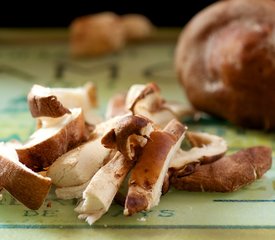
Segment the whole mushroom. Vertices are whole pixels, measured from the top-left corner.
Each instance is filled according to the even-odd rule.
[[[199,110],[224,118],[235,124],[250,128],[271,129],[275,129],[275,111],[272,109],[275,104],[275,13],[275,1],[271,0],[232,0],[228,1],[219,1],[209,6],[194,16],[187,25],[183,29],[178,41],[175,53],[175,62],[178,78],[184,89],[192,105]]]

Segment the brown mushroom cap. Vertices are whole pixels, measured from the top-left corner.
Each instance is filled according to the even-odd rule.
[[[275,43],[274,39],[275,29],[275,2],[272,0],[231,0],[229,1],[219,1],[208,7],[197,14],[183,29],[178,41],[175,53],[175,61],[178,78],[184,89],[190,101],[196,109],[224,118],[235,124],[241,125],[247,127],[270,129],[275,129],[275,112],[273,108],[275,104],[274,91],[275,93],[275,84],[274,80],[275,76]]]

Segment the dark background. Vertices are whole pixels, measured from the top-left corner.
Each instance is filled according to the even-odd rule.
[[[182,26],[192,18],[198,11],[217,1],[211,0],[168,1],[140,1],[130,0],[126,1],[112,0],[85,0],[87,1],[76,0],[64,2],[56,0],[57,1],[37,1],[33,2],[23,1],[16,1],[2,0],[0,3],[0,27],[67,27],[73,19],[80,16],[105,11],[112,11],[118,14],[133,13],[139,13],[148,17],[156,26],[171,27]]]

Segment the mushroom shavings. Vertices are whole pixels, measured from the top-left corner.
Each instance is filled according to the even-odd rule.
[[[180,190],[192,191],[229,192],[235,191],[251,183],[260,178],[272,167],[272,150],[264,146],[256,146],[244,149],[230,155],[226,154],[228,147],[226,141],[222,137],[204,132],[190,132],[182,119],[186,116],[194,116],[195,111],[175,102],[170,102],[162,97],[159,86],[155,83],[132,85],[126,93],[120,93],[112,97],[108,103],[104,117],[95,114],[98,105],[96,97],[96,89],[93,83],[88,83],[82,87],[76,88],[50,88],[39,85],[33,85],[28,95],[28,103],[31,114],[37,121],[37,128],[25,143],[4,142],[0,143],[0,190],[4,189],[25,206],[31,209],[38,209],[43,203],[52,185],[54,185],[57,198],[62,199],[79,199],[75,210],[79,218],[87,221],[90,225],[102,217],[109,209],[113,201],[117,198],[124,209],[124,215],[129,216],[142,211],[148,211],[158,205],[162,195],[168,192],[170,186]],[[123,183],[127,187],[125,196],[120,191]],[[188,145],[190,149],[182,148],[183,144]]]

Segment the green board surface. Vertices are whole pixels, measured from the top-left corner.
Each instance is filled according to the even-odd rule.
[[[263,178],[244,188],[234,193],[193,193],[172,189],[162,197],[159,205],[148,212],[143,212],[130,217],[124,217],[122,207],[114,203],[106,214],[92,226],[78,219],[74,211],[77,201],[73,200],[68,201],[57,199],[53,188],[43,206],[37,211],[29,210],[15,200],[5,191],[0,202],[0,239],[131,239],[139,239],[143,237],[154,239],[256,239],[262,237],[266,239],[274,239],[275,233],[275,172],[273,168],[267,172]],[[5,43],[0,44],[0,141],[7,141],[15,139],[25,142],[35,128],[35,121],[31,117],[28,109],[26,96],[32,85],[37,84],[53,87],[76,87],[84,85],[89,80],[96,84],[98,91],[99,108],[97,112],[103,116],[108,99],[115,94],[126,90],[133,84],[144,84],[150,82],[156,82],[160,87],[163,96],[170,100],[177,100],[187,105],[188,103],[178,82],[173,67],[173,59],[176,39],[167,37],[166,41],[152,41],[140,44],[129,45],[120,52],[105,57],[76,60],[69,57],[66,38],[51,41],[17,42],[9,44],[6,36]],[[224,121],[206,116],[198,122],[187,121],[189,129],[216,134],[225,138],[229,146],[229,152],[234,152],[241,148],[259,145],[271,146],[275,150],[275,134],[239,128]],[[162,36],[170,35],[168,30]]]

